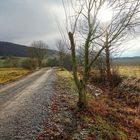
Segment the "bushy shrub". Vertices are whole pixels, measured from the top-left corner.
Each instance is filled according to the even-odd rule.
[[[64,59],[63,64],[60,63],[58,58],[51,58],[47,60],[46,64],[43,64],[43,66],[54,67],[59,67],[64,68],[68,70],[72,70],[72,63],[71,56],[67,54],[67,55],[64,56]]]
[[[21,67],[27,69],[36,69],[37,67],[37,60],[35,59],[25,58],[27,59],[23,59],[21,63]]]
[[[112,68],[112,73],[111,78],[112,82],[112,86],[116,86],[120,83],[122,82],[122,78],[119,73],[118,70],[118,68]]]
[[[50,67],[54,67],[59,66],[59,62],[57,58],[51,58],[47,60],[46,65],[46,66]]]
[[[106,71],[102,73],[101,74],[100,70],[99,70],[95,69],[97,70],[92,70],[92,72],[90,74],[90,81],[94,83],[100,84],[104,86],[108,86],[106,85],[108,84]],[[119,69],[113,68],[112,67],[111,74],[111,87],[116,87],[120,82],[121,84],[122,79],[123,78],[119,75],[118,70]]]

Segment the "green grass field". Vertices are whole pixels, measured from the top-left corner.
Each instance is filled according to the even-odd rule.
[[[15,67],[19,67],[17,68],[21,67],[21,65],[24,59],[25,61],[26,57],[11,57],[13,58],[1,59],[0,57],[0,68],[4,68],[2,67],[6,68],[4,67],[11,67],[9,68]]]
[[[3,67],[3,64],[5,60],[1,59],[0,60],[0,67]]]

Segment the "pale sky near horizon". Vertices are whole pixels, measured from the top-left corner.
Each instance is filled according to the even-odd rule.
[[[42,40],[48,44],[51,49],[55,49],[55,40],[60,38],[61,37],[57,26],[55,18],[62,21],[65,19],[64,14],[63,8],[61,2],[61,0],[1,0],[0,7],[0,41],[5,41],[22,44],[26,45],[30,45],[33,40]],[[129,48],[129,49],[123,53],[123,56],[140,56],[140,35],[134,39],[130,40],[127,43],[123,44]]]

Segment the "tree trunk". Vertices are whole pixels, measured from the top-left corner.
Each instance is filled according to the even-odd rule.
[[[107,76],[108,86],[111,87],[112,83],[112,78],[111,71],[110,58],[110,47],[108,41],[108,32],[106,28],[106,40],[105,45],[106,59],[106,68]]]
[[[111,71],[110,58],[110,51],[108,46],[107,45],[105,50],[106,52],[106,66],[107,78],[109,86],[113,85],[112,84],[112,78]]]
[[[77,104],[77,106],[80,108],[78,109],[82,109],[86,107],[86,90],[84,89],[86,89],[83,83],[83,81],[78,79],[77,70],[77,62],[76,57],[75,44],[73,36],[73,33],[69,32],[69,38],[71,46],[71,54],[72,58],[73,70],[73,74],[74,80],[78,90],[79,94],[79,100]]]
[[[81,88],[79,90],[79,100],[77,104],[77,105],[81,111],[82,110],[85,108],[86,108],[87,104],[86,97],[86,88],[82,83],[82,81],[80,81],[81,83]]]

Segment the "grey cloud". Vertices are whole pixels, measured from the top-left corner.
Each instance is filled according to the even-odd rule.
[[[10,41],[15,40],[26,39],[24,40],[31,38],[33,39],[34,37],[39,39],[39,36],[48,36],[49,34],[53,34],[54,31],[58,30],[55,28],[57,28],[54,20],[53,19],[52,14],[49,7],[50,2],[45,0],[5,0],[1,2],[0,9],[0,32],[1,32],[0,36],[0,40],[5,40]]]
[[[1,0],[0,7],[0,40],[4,41],[8,41],[28,45],[34,40],[42,40],[49,44],[53,49],[55,45],[55,41],[60,35],[56,24],[56,20],[53,18],[57,18],[57,20],[61,21],[62,27],[62,28],[66,28],[63,26],[65,22],[65,17],[63,8],[61,0]],[[133,42],[126,45],[131,46],[136,42],[136,43],[134,47],[136,49],[125,52],[125,56],[131,55],[129,56],[136,55],[140,55],[140,46],[139,42],[140,38],[139,38],[135,41],[131,40]]]

